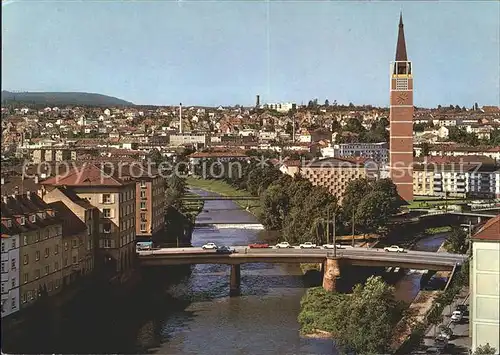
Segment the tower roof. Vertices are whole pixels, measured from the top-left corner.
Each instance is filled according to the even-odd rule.
[[[404,33],[404,28],[402,16],[402,12],[401,11],[400,16],[399,29],[397,43],[395,59],[397,61],[408,61],[407,56],[405,40]]]

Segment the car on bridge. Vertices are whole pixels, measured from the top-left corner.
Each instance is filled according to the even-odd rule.
[[[396,245],[392,245],[388,247],[386,247],[385,246],[384,251],[388,252],[392,252],[403,253],[406,251],[404,249]]]
[[[312,243],[313,242],[306,242],[304,243],[299,245],[299,248],[302,249],[313,249],[317,248],[317,245]]]
[[[203,250],[214,250],[218,249],[217,245],[214,243],[210,243],[212,242],[208,243],[207,243],[204,245],[202,247]]]
[[[325,244],[321,247],[324,249],[335,249],[335,245],[333,244]],[[340,244],[336,244],[336,249],[344,249],[344,247]]]
[[[217,253],[228,254],[235,253],[236,251],[235,249],[227,246],[219,246],[221,247],[217,247],[216,251]]]
[[[279,249],[280,248],[293,248],[293,246],[292,246],[287,242],[281,242],[277,244],[276,245],[275,247]]]
[[[257,243],[252,243],[247,246],[252,249],[257,248],[268,248],[270,247],[268,243],[260,242],[255,242]]]

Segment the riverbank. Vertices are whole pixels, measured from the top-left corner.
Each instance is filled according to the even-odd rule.
[[[216,193],[222,196],[231,197],[245,197],[250,195],[250,193],[244,190],[240,190],[235,188],[224,182],[219,180],[209,180],[198,178],[192,177],[188,177],[186,180],[188,187],[196,188],[211,192]],[[256,217],[260,216],[260,201],[258,200],[242,201],[244,200],[234,200],[235,203],[243,209],[250,213]]]

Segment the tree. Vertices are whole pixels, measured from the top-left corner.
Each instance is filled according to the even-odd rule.
[[[260,219],[265,228],[271,230],[278,230],[282,229],[284,219],[289,210],[289,200],[287,195],[281,186],[272,184],[261,196],[261,202],[262,202]]]
[[[490,346],[488,342],[486,345],[484,345],[476,347],[476,349],[473,353],[473,355],[492,355],[496,354],[496,348]]]
[[[357,118],[350,118],[344,128],[347,131],[354,133],[362,133],[366,131],[366,129],[362,126],[361,121]]]
[[[453,253],[464,254],[467,252],[468,246],[467,234],[462,228],[458,227],[453,227],[449,237],[445,242],[445,246],[448,251]]]
[[[367,354],[388,353],[393,328],[401,316],[402,306],[394,299],[394,288],[388,285],[379,277],[370,277],[364,285],[356,285],[351,295],[327,292],[321,288],[309,290],[301,303],[301,310],[298,319],[303,330],[314,329],[321,329],[332,333],[337,343],[343,351],[353,352],[359,354]]]
[[[330,104],[328,99],[326,99],[324,105],[325,107],[329,107]]]

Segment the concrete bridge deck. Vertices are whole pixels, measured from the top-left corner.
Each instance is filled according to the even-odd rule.
[[[235,246],[236,253],[228,254],[222,254],[212,250],[204,250],[198,247],[180,248],[167,248],[149,251],[139,251],[139,261],[142,266],[154,266],[188,264],[222,264],[237,265],[247,263],[322,263],[328,258],[333,258],[333,250],[321,249],[300,249],[296,248],[282,249],[269,248],[265,249],[251,249],[245,246]],[[337,257],[350,265],[380,267],[397,267],[413,269],[436,270],[452,270],[455,264],[462,264],[468,256],[455,254],[413,251],[402,253],[386,252],[382,249],[356,248],[346,247],[337,250]]]

